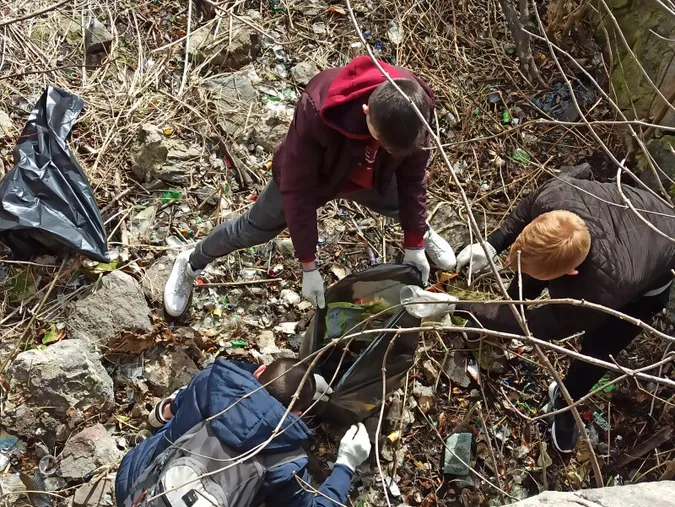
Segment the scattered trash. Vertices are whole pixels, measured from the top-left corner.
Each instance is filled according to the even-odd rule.
[[[607,431],[611,428],[610,427],[609,423],[604,419],[600,413],[596,411],[592,415],[595,422],[603,431]]]
[[[470,471],[469,467],[471,460],[471,449],[473,437],[473,433],[453,433],[446,439],[445,448],[445,454],[443,468],[445,474],[464,476],[468,475]]]
[[[459,299],[446,293],[439,293],[427,291],[418,286],[411,286],[402,287],[400,294],[400,302],[405,305],[406,311],[411,315],[418,318],[440,319],[445,315],[454,311],[455,307],[454,303]]]
[[[82,100],[70,93],[51,87],[46,88],[30,115],[15,149],[16,166],[0,180],[0,240],[8,246],[18,258],[29,258],[38,254],[69,252],[79,253],[100,262],[109,262],[106,243],[107,239],[101,215],[86,176],[67,144],[66,140],[84,104]]]
[[[533,103],[544,112],[559,120],[571,122],[577,121],[580,117],[580,112],[575,105],[568,87],[566,83],[561,81],[554,84],[549,92],[544,93],[534,98]],[[591,106],[596,100],[596,94],[589,88],[576,81],[573,87],[574,95],[581,108],[586,108]]]
[[[39,460],[38,467],[40,473],[46,477],[48,477],[56,473],[57,465],[57,458],[51,455],[46,455]]]
[[[401,44],[404,39],[404,34],[403,29],[393,20],[388,21],[388,29],[387,34],[389,39],[392,44],[397,45]]]

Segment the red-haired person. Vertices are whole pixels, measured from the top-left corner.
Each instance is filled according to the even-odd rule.
[[[675,214],[670,207],[649,191],[623,186],[623,192],[641,215],[642,219],[625,204],[616,183],[570,180],[550,180],[528,196],[489,238],[487,255],[480,244],[468,245],[458,256],[457,270],[471,269],[473,274],[487,267],[487,258],[510,248],[506,264],[515,271],[518,267],[518,253],[523,276],[522,293],[525,299],[535,299],[547,288],[552,299],[569,298],[596,303],[648,322],[667,305],[673,276],[671,271],[675,266],[675,242],[652,228],[675,239]],[[528,326],[534,337],[547,340],[561,339],[583,331],[581,353],[605,361],[617,356],[640,332],[640,328],[626,321],[592,309],[565,304],[543,304],[524,311]],[[473,314],[475,320],[487,329],[520,334],[522,330],[507,305],[458,305]],[[574,400],[581,398],[601,379],[606,369],[573,359],[563,382]],[[572,452],[580,435],[569,410],[554,417],[552,432],[554,444],[561,452]],[[552,406],[557,409],[567,406],[554,383],[548,388]],[[510,298],[519,299],[518,280],[516,276],[508,289]]]

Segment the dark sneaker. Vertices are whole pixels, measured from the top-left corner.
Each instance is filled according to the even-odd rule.
[[[580,434],[570,410],[553,416],[553,423],[551,429],[552,440],[555,447],[560,453],[569,453],[573,452],[579,439]],[[561,409],[567,406],[564,398],[560,395],[558,387],[556,382],[552,382],[549,387],[548,391],[550,402],[547,406],[548,411],[552,411]]]

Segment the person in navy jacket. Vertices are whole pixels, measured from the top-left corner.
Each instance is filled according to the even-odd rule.
[[[190,384],[159,404],[150,418],[151,423],[165,423],[160,431],[128,452],[117,471],[116,492],[117,505],[121,506],[129,495],[134,483],[156,456],[201,421],[214,416],[210,423],[215,436],[225,445],[240,453],[244,453],[266,441],[283,418],[291,399],[308,368],[291,359],[277,360],[267,367],[228,361],[220,359],[195,376]],[[337,504],[346,504],[351,480],[356,467],[368,458],[371,444],[363,423],[351,427],[342,439],[333,471],[316,493],[302,487],[301,483],[310,483],[306,455],[285,464],[268,470],[252,506],[264,505],[268,507],[297,506],[333,507]],[[281,432],[260,452],[269,453],[284,453],[299,449],[310,436],[310,430],[294,411],[285,418]],[[294,407],[304,410],[316,399],[332,392],[322,377],[309,375]]]

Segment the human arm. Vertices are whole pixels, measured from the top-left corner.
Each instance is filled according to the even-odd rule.
[[[316,492],[309,486],[310,478],[306,466],[307,462],[306,458],[267,472],[265,480],[265,487],[270,493],[264,502],[269,507],[280,507],[284,506],[303,507],[333,507],[340,504],[345,505],[347,501],[351,479],[356,467],[366,460],[370,452],[371,443],[363,423],[353,426],[346,432],[341,441],[336,461],[331,474]]]
[[[292,241],[298,258],[303,263],[310,263],[314,261],[316,246],[318,239],[316,212],[316,191],[319,170],[322,163],[325,150],[317,138],[316,133],[320,127],[321,120],[314,104],[307,95],[303,94],[295,109],[294,117],[283,145],[283,157],[280,170],[279,183],[283,209]]]
[[[541,190],[538,189],[528,195],[504,221],[501,226],[487,237],[487,252],[483,249],[483,245],[479,242],[466,246],[457,257],[457,271],[461,272],[470,266],[472,274],[478,273],[489,266],[488,257],[494,257],[510,247],[522,231],[535,217],[534,205]]]

